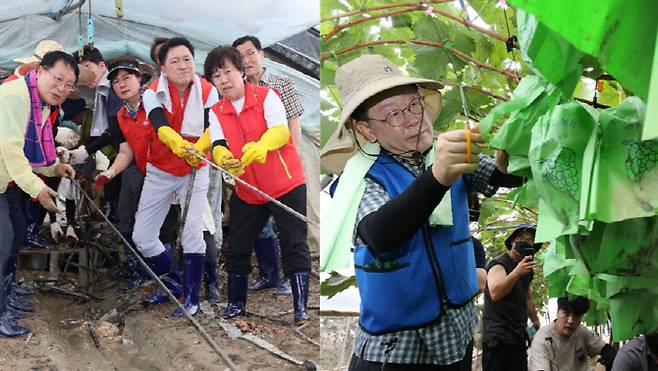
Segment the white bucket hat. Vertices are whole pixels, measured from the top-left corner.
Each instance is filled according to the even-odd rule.
[[[407,85],[418,85],[420,95],[424,97],[426,118],[434,122],[440,113],[441,103],[439,90],[443,85],[433,80],[406,76],[396,65],[381,55],[363,55],[339,67],[336,73],[335,82],[344,104],[337,128],[321,150],[321,162],[323,167],[336,174],[341,172],[346,162],[357,152],[359,147],[355,141],[355,136],[360,144],[368,141],[354,130],[350,131],[353,125],[351,116],[356,109],[369,98],[381,92],[395,87]]]
[[[13,61],[24,64],[35,63],[41,62],[41,60],[46,53],[54,51],[64,51],[63,46],[59,42],[51,40],[44,40],[39,42],[36,47],[32,56],[15,58]]]

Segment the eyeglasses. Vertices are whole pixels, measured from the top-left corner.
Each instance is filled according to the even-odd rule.
[[[67,91],[73,91],[74,89],[74,84],[70,82],[66,82],[62,76],[56,76],[48,69],[43,69],[47,72],[48,72],[55,81],[55,86],[59,87],[63,86]]]
[[[383,122],[392,127],[397,128],[402,126],[406,120],[406,112],[408,111],[415,115],[420,115],[424,113],[424,108],[420,97],[416,97],[409,103],[407,107],[401,110],[396,110],[392,111],[387,114],[385,119],[367,118],[369,120],[373,120]]]

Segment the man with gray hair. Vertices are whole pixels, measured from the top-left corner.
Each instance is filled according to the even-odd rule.
[[[467,192],[480,192],[488,196],[493,195],[499,186],[519,185],[518,177],[506,175],[506,157],[501,151],[501,170],[497,169],[493,159],[481,154],[485,139],[475,129],[446,132],[435,138],[432,125],[440,111],[440,84],[432,80],[406,76],[390,61],[379,55],[363,55],[341,66],[336,72],[336,85],[344,102],[338,128],[323,149],[322,164],[329,169],[343,169],[338,163],[349,158],[332,201],[351,199],[353,204],[352,218],[344,223],[353,241],[340,241],[336,246],[342,249],[354,245],[354,266],[361,299],[360,328],[356,336],[350,370],[379,370],[383,367],[410,370],[470,370],[473,333],[478,321],[473,299],[478,293],[474,253],[469,226]],[[337,213],[326,212],[327,219],[345,217]]]

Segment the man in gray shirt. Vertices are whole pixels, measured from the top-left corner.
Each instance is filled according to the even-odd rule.
[[[582,318],[589,308],[589,300],[584,297],[576,297],[570,300],[565,296],[558,299],[558,309],[557,318],[554,322],[539,329],[533,338],[530,353],[530,371],[587,371],[588,359],[600,354],[601,356],[598,362],[605,366],[607,370],[610,370],[615,357],[615,350],[601,339],[593,332],[580,323]]]

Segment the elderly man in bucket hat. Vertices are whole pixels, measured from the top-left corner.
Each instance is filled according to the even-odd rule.
[[[483,370],[527,370],[527,342],[528,338],[526,330],[527,320],[529,316],[535,329],[539,329],[540,324],[530,290],[530,285],[533,278],[533,270],[537,264],[532,257],[542,247],[541,243],[533,244],[536,228],[533,224],[521,224],[511,233],[505,241],[505,245],[508,251],[494,258],[487,266],[488,273],[483,314],[483,331],[482,335],[483,353]]]
[[[512,186],[518,179],[505,174],[506,169],[497,170],[493,159],[480,154],[484,139],[475,131],[457,130],[434,137],[432,123],[440,112],[440,84],[431,80],[406,76],[390,61],[379,55],[364,55],[340,67],[336,74],[336,84],[344,102],[338,128],[322,151],[323,167],[337,172],[348,157],[329,211],[323,216],[321,269],[326,270],[336,266],[334,259],[354,247],[354,266],[361,299],[360,320],[350,370],[378,370],[383,367],[410,370],[470,370],[471,356],[469,351],[477,318],[472,299],[478,292],[474,254],[468,220],[467,191],[477,191],[489,196],[496,192],[497,186]]]

